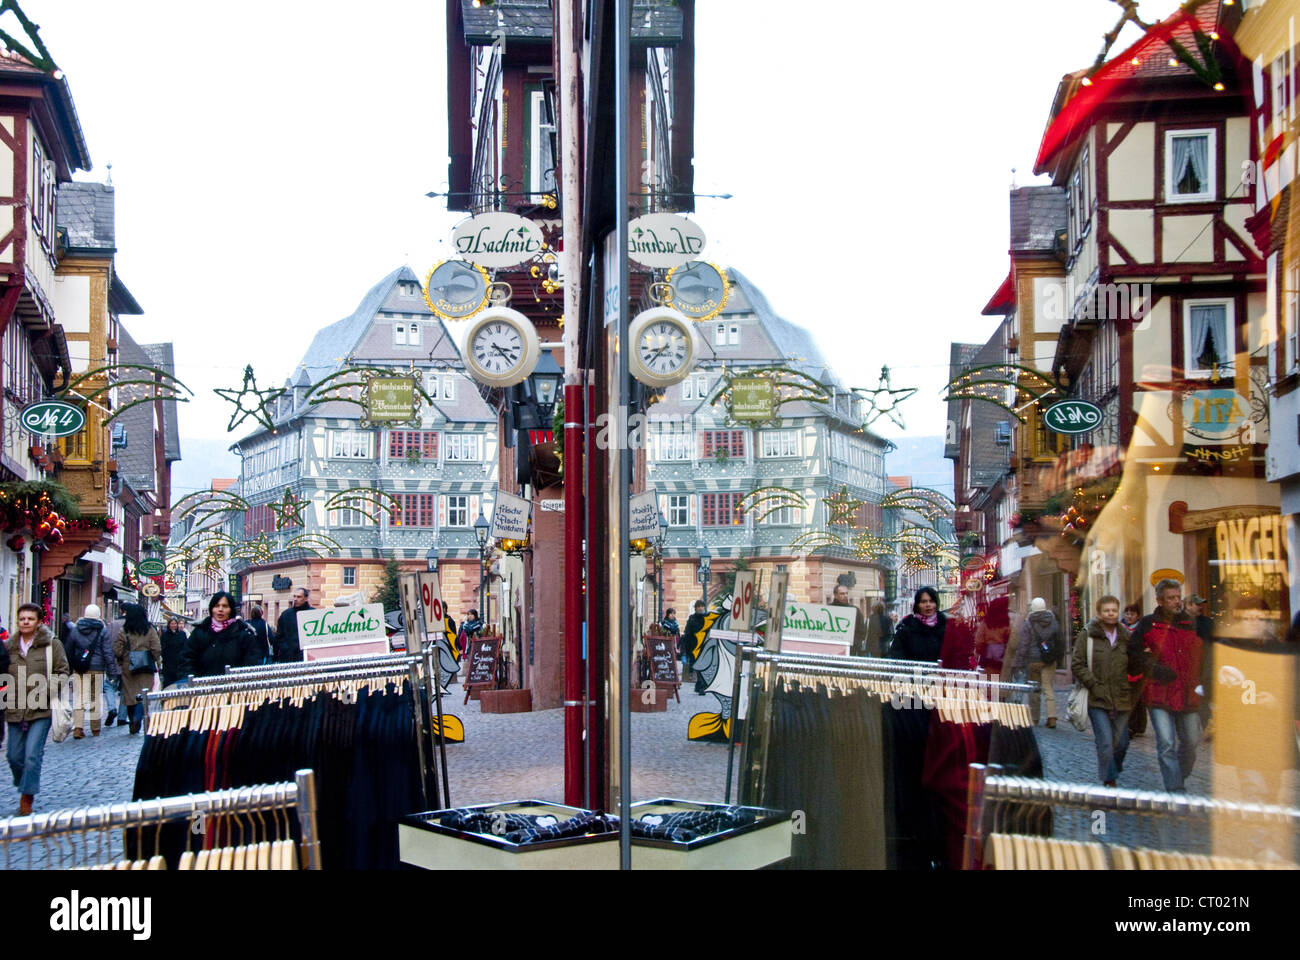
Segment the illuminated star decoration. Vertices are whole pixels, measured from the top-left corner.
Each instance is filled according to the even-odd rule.
[[[879,385],[875,389],[853,388],[854,394],[871,398],[871,407],[863,421],[863,427],[869,426],[882,415],[886,415],[900,428],[905,429],[905,424],[897,408],[899,404],[917,392],[917,388],[892,388],[889,366],[882,366]]]
[[[826,497],[825,501],[831,512],[829,523],[833,526],[855,526],[858,508],[867,502],[850,496],[846,484],[839,493]]]
[[[286,487],[282,501],[273,501],[268,505],[276,519],[276,529],[279,530],[289,526],[304,526],[302,513],[307,502],[293,494],[290,488]]]
[[[274,550],[274,544],[265,532],[261,532],[255,540],[247,541],[242,549],[238,551],[241,555],[249,557],[254,563],[260,563],[269,562],[272,558]]]
[[[243,385],[240,390],[224,389],[214,389],[214,393],[235,404],[236,410],[232,413],[227,432],[231,432],[250,415],[268,429],[274,429],[274,424],[266,409],[267,405],[273,403],[286,391],[282,388],[263,390],[257,388],[252,366],[247,364],[244,373]]]

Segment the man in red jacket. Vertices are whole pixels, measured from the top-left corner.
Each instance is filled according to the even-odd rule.
[[[1171,792],[1183,790],[1185,780],[1192,770],[1200,737],[1199,707],[1202,693],[1200,675],[1203,650],[1195,622],[1182,608],[1182,587],[1176,580],[1164,579],[1156,584],[1157,610],[1141,619],[1133,630],[1129,642],[1130,682],[1136,682],[1146,675],[1147,681],[1143,695],[1156,736],[1158,758],[1165,789]]]

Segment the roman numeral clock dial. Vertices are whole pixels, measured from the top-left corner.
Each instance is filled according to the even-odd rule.
[[[630,327],[631,352],[629,358],[629,370],[638,380],[651,386],[661,387],[680,382],[693,367],[699,354],[699,342],[695,324],[679,312],[668,307],[655,307],[635,317]]]
[[[540,345],[537,333],[531,322],[522,313],[506,307],[494,307],[484,312],[469,331],[466,342],[466,362],[476,380],[491,386],[511,386],[524,380],[534,370],[540,354]]]

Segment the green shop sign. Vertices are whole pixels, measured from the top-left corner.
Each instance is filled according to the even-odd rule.
[[[140,561],[137,567],[137,571],[140,575],[152,577],[164,575],[166,571],[166,567],[164,561],[152,558]]]
[[[398,422],[411,420],[418,415],[415,400],[415,379],[408,377],[398,377],[390,378],[376,377],[369,380],[369,386],[367,394],[366,419],[373,422]]]
[[[762,377],[735,378],[731,385],[731,415],[734,420],[744,422],[763,422],[775,419],[775,392],[773,380]]]
[[[86,420],[84,412],[73,404],[60,400],[44,400],[30,404],[23,409],[20,415],[22,426],[31,433],[49,437],[65,437],[73,435],[81,431],[85,425]]]
[[[1088,432],[1096,428],[1101,424],[1103,413],[1100,408],[1088,401],[1072,399],[1060,402],[1047,409],[1043,414],[1043,422],[1052,431],[1063,434],[1076,434]]]

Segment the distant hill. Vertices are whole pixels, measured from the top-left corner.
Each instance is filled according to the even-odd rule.
[[[889,476],[911,476],[913,485],[933,488],[951,497],[953,492],[953,482],[952,461],[943,458],[944,436],[938,435],[921,437],[900,437],[890,438],[899,448],[886,456],[886,469]]]
[[[173,502],[181,497],[200,489],[209,489],[214,478],[234,478],[239,476],[240,458],[226,448],[232,443],[229,439],[193,438],[182,435],[181,440],[182,459],[172,465],[172,480]]]

